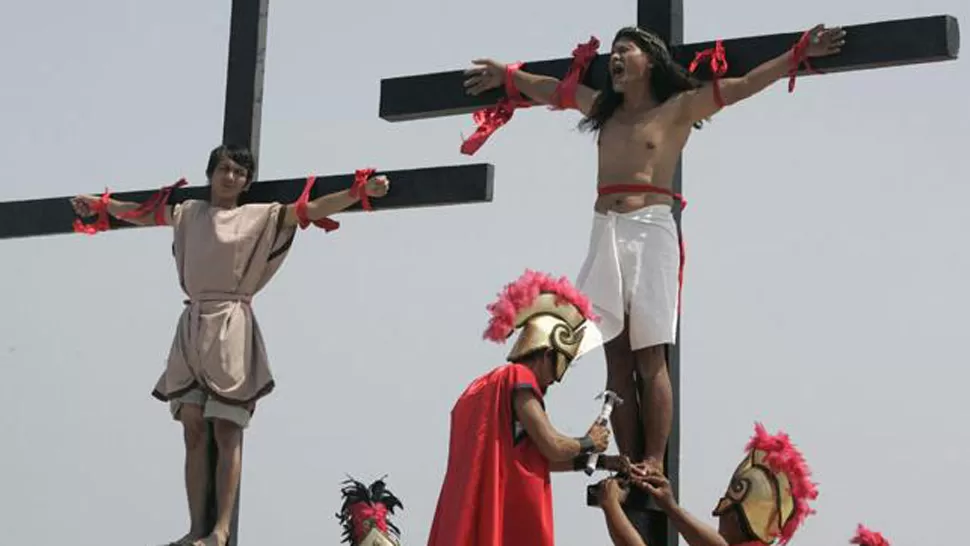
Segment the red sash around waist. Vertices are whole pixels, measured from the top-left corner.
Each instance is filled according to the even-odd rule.
[[[683,196],[666,188],[641,183],[639,184],[619,184],[600,186],[597,189],[600,196],[624,193],[654,193],[663,194],[672,197],[680,203],[682,209],[686,208],[687,203]]]

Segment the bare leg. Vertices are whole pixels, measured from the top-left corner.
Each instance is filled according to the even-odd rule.
[[[204,541],[195,543],[206,546],[224,546],[227,542],[241,474],[241,441],[242,431],[240,427],[234,423],[221,419],[214,419],[214,425],[215,435],[218,452],[216,487],[217,511],[217,519],[211,534]]]
[[[207,450],[207,427],[203,417],[203,410],[201,406],[193,404],[183,404],[179,410],[178,416],[183,426],[183,435],[185,447],[185,461],[184,470],[186,491],[190,516],[190,531],[183,537],[171,544],[189,544],[191,541],[205,536],[208,530],[204,528],[205,522],[205,504],[209,478]]]
[[[663,345],[657,345],[635,351],[636,365],[641,385],[641,410],[643,422],[644,446],[644,460],[659,472],[663,472],[663,460],[672,424],[673,408],[673,394]]]
[[[604,347],[607,364],[607,377],[606,388],[614,392],[623,399],[623,403],[613,408],[610,420],[619,452],[634,461],[641,460],[643,451],[643,440],[641,433],[640,414],[635,374],[635,359],[630,347],[628,334],[625,328],[620,335],[606,343]]]

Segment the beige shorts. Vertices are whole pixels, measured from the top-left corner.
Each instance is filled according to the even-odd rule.
[[[170,401],[170,407],[172,415],[175,420],[180,420],[179,414],[183,404],[191,404],[203,407],[203,418],[207,420],[220,419],[234,423],[243,429],[247,428],[252,416],[252,411],[245,406],[231,405],[209,397],[206,393],[199,389],[192,389],[183,395]]]

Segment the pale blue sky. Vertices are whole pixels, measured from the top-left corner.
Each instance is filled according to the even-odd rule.
[[[966,168],[970,74],[964,61],[801,79],[793,96],[783,83],[721,114],[688,144],[685,172],[688,265],[684,298],[682,504],[707,520],[757,420],[788,431],[803,449],[821,486],[817,510],[792,545],[844,545],[860,520],[887,533],[898,544],[949,544],[963,523],[970,430],[967,426],[966,309],[970,302]],[[390,169],[487,161],[496,164],[495,199],[489,204],[344,216],[338,233],[301,232],[284,268],[255,301],[279,387],[261,406],[245,439],[241,544],[338,544],[338,483],[347,472],[367,481],[385,474],[407,509],[397,517],[406,546],[425,542],[447,457],[448,410],[467,382],[502,362],[506,348],[481,341],[488,304],[502,285],[529,267],[574,277],[586,250],[596,174],[593,138],[574,131],[577,114],[523,110],[472,159],[459,154],[460,134],[473,131],[470,115],[390,125],[377,117],[380,78],[463,67],[477,55],[509,61],[564,56],[593,33],[608,42],[615,29],[636,20],[633,0],[489,2],[363,0],[349,3],[273,2],[271,6],[261,152],[262,179],[347,172],[366,166]],[[180,428],[149,393],[160,373],[182,305],[165,228],[3,241],[5,302],[0,323],[0,544],[152,545],[182,535],[186,527]],[[104,0],[100,2],[16,3],[0,21],[2,200],[161,186],[183,175],[201,185],[207,153],[221,137],[230,2]],[[687,41],[944,13],[970,22],[970,7],[962,0],[779,3],[771,0],[687,0]],[[565,433],[581,435],[596,413],[605,375],[601,353],[585,358],[548,397],[551,418]],[[601,513],[584,506],[584,474],[554,477],[557,543],[567,546],[607,544]]]

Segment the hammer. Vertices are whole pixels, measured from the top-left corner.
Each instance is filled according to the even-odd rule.
[[[595,398],[597,399],[604,399],[603,407],[599,416],[596,422],[605,425],[608,421],[614,407],[623,403],[623,399],[610,390],[606,390]],[[599,455],[598,452],[590,455],[585,469],[584,470],[587,475],[592,475],[595,470]]]

